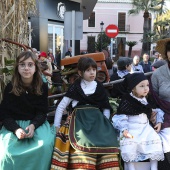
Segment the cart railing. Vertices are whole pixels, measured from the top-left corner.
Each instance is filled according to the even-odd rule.
[[[103,83],[104,87],[108,87],[113,85],[114,84],[120,83],[125,79],[121,79],[113,81],[112,81],[105,83]],[[61,94],[57,94],[48,96],[48,99],[57,98],[58,97],[59,98],[65,95],[65,93],[59,93]],[[149,72],[144,74],[146,75],[144,76],[148,76],[147,77],[152,75],[153,72]]]

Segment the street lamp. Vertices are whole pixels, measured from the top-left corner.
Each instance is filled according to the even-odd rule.
[[[102,51],[102,38],[103,34],[102,36],[103,29],[103,26],[104,24],[102,20],[100,24],[101,32],[101,50],[99,51]]]

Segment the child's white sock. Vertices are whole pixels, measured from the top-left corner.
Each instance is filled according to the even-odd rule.
[[[152,160],[150,159],[151,170],[158,170],[158,161],[156,160]]]
[[[127,162],[127,164],[128,170],[135,170],[135,166],[134,162]]]

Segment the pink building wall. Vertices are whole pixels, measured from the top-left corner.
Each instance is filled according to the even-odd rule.
[[[109,24],[113,24],[118,26],[118,13],[121,12],[125,12],[126,14],[126,24],[124,25],[130,25],[130,30],[127,32],[121,32],[116,36],[118,37],[122,37],[126,38],[126,41],[136,41],[139,43],[133,47],[132,50],[132,57],[135,55],[140,55],[142,47],[142,43],[139,41],[142,39],[143,27],[143,13],[141,13],[137,15],[129,15],[128,12],[131,8],[132,10],[132,5],[129,0],[98,0],[98,1],[93,11],[95,12],[95,27],[91,28],[92,27],[88,27],[88,20],[84,20],[83,23],[83,29],[84,35],[83,33],[83,38],[80,43],[80,49],[84,51],[88,50],[87,49],[87,37],[90,36],[95,36],[97,42],[97,35],[101,32],[100,23],[102,20],[104,23],[104,30]],[[126,44],[125,46],[126,54],[127,55],[129,48]]]

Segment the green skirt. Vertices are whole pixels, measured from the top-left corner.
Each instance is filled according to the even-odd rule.
[[[66,121],[57,134],[55,144],[52,161],[51,170],[93,170],[121,170],[120,156],[118,146],[117,135],[111,123],[103,114],[98,108],[91,106],[87,105],[80,107],[76,107],[73,112],[71,118]]]
[[[55,136],[56,132],[54,126],[50,127],[49,123],[46,120],[46,122],[36,129],[33,138],[29,138],[20,140],[16,137],[17,136],[10,131],[8,131],[4,126],[0,131],[0,170],[49,170],[50,168],[52,153],[54,145]],[[24,129],[30,124],[30,121],[23,121],[19,120],[21,121],[16,121],[19,126]]]
[[[73,148],[87,153],[98,154],[118,154],[119,152],[119,148],[118,150],[119,145],[117,139],[117,134],[111,123],[103,114],[99,109],[93,106],[87,105],[85,106],[80,106],[75,108],[73,112],[72,117],[70,122],[69,135],[70,142]]]

